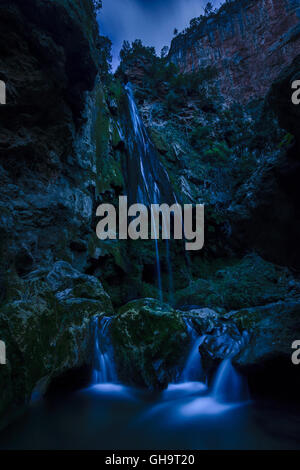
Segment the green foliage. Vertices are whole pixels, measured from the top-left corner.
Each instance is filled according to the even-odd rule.
[[[120,80],[116,78],[117,79],[112,80],[109,85],[108,90],[109,95],[116,99],[117,103],[119,103],[124,94],[124,90],[122,84]]]
[[[101,8],[102,10],[102,0],[93,0],[93,2],[96,13],[98,13]]]
[[[153,47],[144,46],[141,40],[139,39],[135,39],[137,40],[133,41],[131,45],[130,45],[129,41],[124,41],[123,44],[122,48],[120,52],[120,59],[125,62],[129,61],[130,60],[141,56],[145,58],[153,59],[156,57],[155,48]]]
[[[292,134],[288,133],[287,132],[278,146],[280,148],[287,148],[294,143],[295,138]]]
[[[175,91],[171,89],[167,95],[166,98],[166,102],[167,110],[170,112],[172,112],[176,113],[179,109],[179,108],[182,103],[182,99],[179,94]]]
[[[203,148],[203,142],[208,140],[206,139],[209,137],[211,132],[211,128],[208,126],[199,126],[201,125],[194,127],[191,134],[191,143],[194,149],[198,150],[202,150]]]
[[[124,41],[123,46],[120,53],[121,63],[116,75],[122,78],[122,71],[131,66],[137,61],[141,62],[145,71],[143,82],[136,91],[136,99],[143,100],[148,98],[157,99],[164,99],[167,112],[176,112],[184,104],[186,97],[194,97],[201,98],[204,104],[208,104],[204,83],[214,78],[217,74],[215,67],[207,67],[193,73],[185,74],[180,73],[175,64],[167,61],[167,47],[162,49],[161,57],[157,56],[153,47],[144,46],[140,40],[136,40],[131,45],[128,41]]]
[[[212,163],[213,162],[217,164],[226,164],[227,160],[230,155],[230,150],[225,142],[218,142],[216,141],[211,147],[211,148],[204,153],[204,160],[205,160]]]

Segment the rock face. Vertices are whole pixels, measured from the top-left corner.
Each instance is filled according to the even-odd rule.
[[[92,2],[83,0],[30,0],[26,2],[20,0],[4,1],[0,4],[0,40],[1,44],[0,77],[7,85],[7,105],[0,107],[0,283],[0,339],[6,343],[7,364],[0,367],[0,419],[25,405],[35,393],[44,393],[53,378],[89,363],[90,359],[90,320],[92,316],[113,313],[111,302],[98,279],[84,274],[89,264],[89,248],[91,235],[94,231],[93,216],[96,195],[97,171],[98,142],[94,131],[103,111],[102,87],[97,77],[99,69],[98,30]]]
[[[300,57],[298,56],[285,68],[273,83],[268,96],[268,101],[278,115],[280,125],[291,133],[295,138],[297,144],[290,153],[296,159],[298,159],[300,147],[300,138],[299,134],[300,120],[300,110],[299,105],[293,105],[291,98],[291,85],[293,81],[300,79]]]
[[[231,312],[225,317],[230,318],[234,318],[234,320],[241,329],[245,329],[250,332],[251,338],[248,347],[243,350],[236,359],[236,363],[242,366],[249,366],[260,364],[272,359],[276,361],[276,358],[283,357],[290,359],[291,355],[291,346],[295,338],[296,332],[300,331],[300,306],[299,299],[291,299],[288,301],[281,301],[259,307],[255,307],[248,309],[243,309],[237,312]]]
[[[218,86],[221,93],[227,101],[247,102],[251,99],[263,97],[268,90],[271,84],[285,67],[290,64],[296,55],[300,53],[300,47],[299,0],[237,0],[224,5],[217,14],[207,20],[205,18],[187,32],[180,34],[173,39],[169,55],[170,60],[179,66],[182,72],[190,72],[209,65],[215,67],[219,73]]]
[[[42,263],[47,265],[61,257],[82,268],[86,262],[83,254],[87,247],[87,239],[90,232],[96,179],[95,144],[93,140],[93,112],[95,97],[94,89],[97,72],[97,33],[91,2],[56,1],[52,2],[31,0],[25,5],[22,1],[1,2],[1,44],[5,45],[0,61],[0,75],[7,85],[7,106],[1,107],[0,114],[1,129],[0,134],[0,164],[1,198],[0,215],[1,241],[1,271],[13,266],[19,275],[24,275]]]
[[[192,321],[204,337],[198,349],[201,354],[203,367],[209,375],[221,361],[227,358],[231,358],[232,362],[241,372],[247,376],[252,393],[259,396],[265,395],[271,397],[286,396],[288,391],[290,399],[298,398],[297,393],[300,382],[300,378],[297,368],[292,362],[292,344],[299,335],[300,327],[299,302],[299,296],[290,296],[284,300],[260,306],[230,312],[222,316],[216,317],[210,316],[212,320],[209,327],[205,323],[197,311],[191,312],[194,316]]]

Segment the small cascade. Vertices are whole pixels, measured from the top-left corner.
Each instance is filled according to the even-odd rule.
[[[99,317],[96,317],[93,322],[94,342],[94,352],[93,375],[93,384],[113,383],[117,383],[117,376],[114,365],[113,351],[113,347],[110,340],[109,329],[112,318],[110,317],[104,317],[99,321]]]
[[[248,387],[246,382],[238,373],[233,366],[229,358],[222,361],[219,367],[216,374],[213,386],[212,395],[215,400],[222,403],[239,403],[244,402],[249,400],[249,394]]]
[[[191,350],[190,355],[189,353],[188,359],[182,374],[182,378],[184,382],[191,381],[203,381],[204,378],[204,374],[201,362],[201,357],[199,351],[199,347],[202,341],[202,336],[195,343]]]
[[[201,361],[201,357],[199,351],[199,347],[203,340],[204,336],[199,336],[193,325],[192,318],[187,316],[188,317],[184,317],[184,321],[187,327],[188,333],[190,337],[191,346],[189,355],[181,377],[183,382],[198,381],[203,381],[204,375],[202,366]]]
[[[250,398],[246,380],[238,373],[232,364],[231,359],[229,358],[223,360],[217,370],[213,384],[209,394],[210,399],[221,404],[235,404],[247,402]],[[190,340],[192,345],[181,378],[183,383],[196,382],[203,382],[205,379],[205,374],[202,367],[201,360],[201,356],[199,352],[199,347],[205,339],[205,336],[199,336],[193,325],[193,319],[189,316],[183,317],[190,337]]]

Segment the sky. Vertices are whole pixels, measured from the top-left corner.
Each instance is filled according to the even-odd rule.
[[[203,8],[207,3],[208,0],[103,0],[103,7],[98,16],[101,35],[109,36],[113,43],[113,71],[117,67],[119,60],[119,52],[125,39],[131,42],[136,39],[141,39],[145,45],[154,46],[159,54],[163,46],[169,46],[172,38],[175,27],[180,31],[189,25],[190,19],[203,13]],[[210,0],[216,8],[222,3],[222,0]]]

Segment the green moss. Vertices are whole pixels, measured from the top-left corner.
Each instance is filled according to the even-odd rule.
[[[262,305],[276,301],[284,298],[289,294],[290,290],[289,283],[291,276],[288,270],[274,265],[265,261],[257,255],[250,255],[230,266],[225,266],[212,274],[206,279],[201,279],[191,282],[190,286],[176,293],[176,305],[191,304],[214,308],[221,307],[227,310],[233,310],[241,308]]]
[[[175,374],[184,350],[188,342],[188,337],[185,325],[179,313],[166,304],[162,304],[154,299],[143,299],[131,302],[120,309],[112,324],[112,336],[115,348],[115,353],[121,379],[128,383],[139,384],[153,389],[165,387]]]
[[[40,270],[32,273],[29,279],[21,279],[11,273],[11,280],[15,280],[14,287],[10,289],[7,301],[0,309],[0,322],[1,340],[6,342],[8,364],[0,369],[0,380],[5,379],[6,386],[0,389],[0,412],[10,406],[17,407],[28,402],[34,389],[42,380],[45,388],[54,377],[71,369],[90,362],[90,321],[93,316],[102,314],[112,315],[113,311],[109,296],[105,292],[100,282],[94,277],[81,274],[70,266],[64,264],[54,275],[52,269],[52,283],[49,279],[49,270]]]

